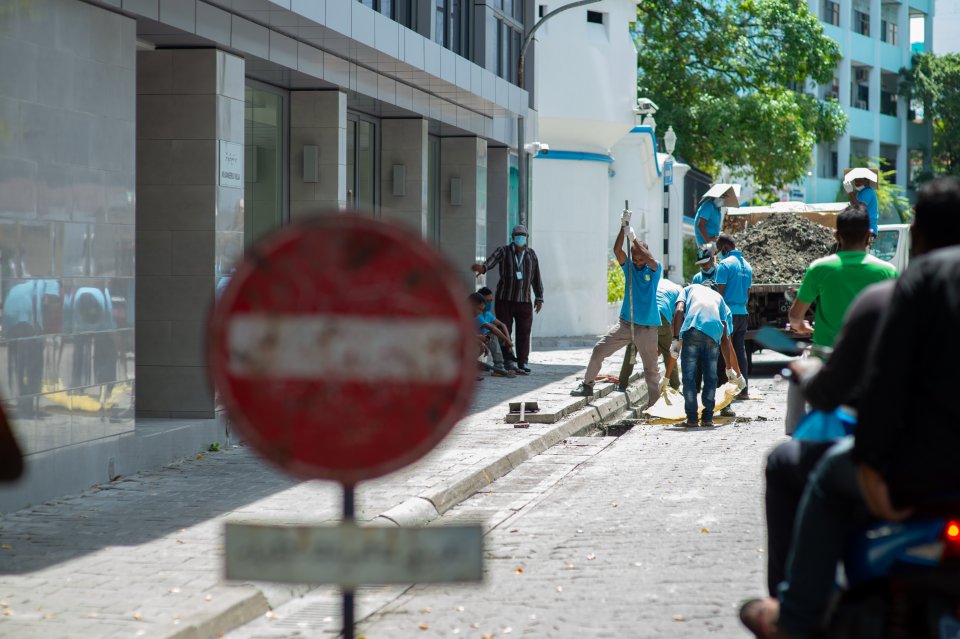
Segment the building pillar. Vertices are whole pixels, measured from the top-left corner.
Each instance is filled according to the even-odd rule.
[[[879,145],[880,133],[880,119],[881,81],[881,68],[877,59],[877,63],[870,68],[869,75],[869,111],[873,126],[874,133],[869,143],[869,158],[875,158],[880,156],[880,149]],[[871,25],[874,19],[871,16]],[[875,57],[879,58],[879,54]]]
[[[485,139],[474,137],[450,137],[441,139],[440,168],[440,247],[453,262],[458,274],[471,289],[475,282],[475,275],[470,268],[472,264],[483,261],[487,255],[487,208],[487,148]]]
[[[139,51],[137,55],[136,282],[137,416],[211,418],[216,414],[214,395],[210,387],[204,347],[207,317],[218,283],[229,276],[243,251],[243,193],[245,60],[215,49]]]
[[[346,94],[339,91],[292,91],[290,97],[289,173],[290,216],[292,220],[301,215],[332,209],[344,209],[347,205],[346,164],[347,123],[346,112]],[[305,175],[305,159],[310,156],[307,162],[310,175]],[[311,162],[316,160],[316,171],[312,170]]]
[[[839,87],[839,101],[842,109],[849,115],[851,111],[852,86],[851,81],[851,64],[849,59],[845,58],[840,61],[838,69]],[[851,166],[850,161],[850,137],[849,130],[840,136],[837,141],[838,153],[838,171],[841,177],[844,168]],[[841,23],[845,14],[841,11]],[[849,1],[846,4],[849,10]]]
[[[406,226],[425,239],[428,234],[428,185],[429,181],[428,162],[428,121],[421,118],[407,119],[385,119],[381,121],[381,217],[386,220],[392,220]]]
[[[509,241],[511,231],[510,224],[511,195],[510,182],[510,161],[513,154],[510,148],[504,147],[488,148],[487,187],[487,231],[486,242],[489,252]],[[486,274],[486,285],[491,288],[495,288],[499,279],[499,271],[495,270]],[[514,199],[517,193],[513,193]]]

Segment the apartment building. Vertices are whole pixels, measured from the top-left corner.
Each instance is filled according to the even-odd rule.
[[[930,164],[931,127],[922,120],[922,110],[915,111],[909,102],[898,95],[899,70],[909,66],[913,50],[932,50],[934,0],[907,0],[900,2],[881,0],[810,0],[810,8],[822,21],[825,34],[839,42],[843,58],[837,68],[833,82],[813,87],[817,97],[837,99],[848,118],[847,132],[835,142],[817,144],[811,169],[802,190],[793,191],[808,202],[832,201],[836,198],[844,168],[852,166],[854,158],[881,158],[886,168],[895,170],[896,183],[911,191],[913,178]]]

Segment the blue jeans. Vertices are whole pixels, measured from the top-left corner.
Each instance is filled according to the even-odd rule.
[[[855,464],[852,459],[853,437],[849,436],[840,440],[828,450],[811,474],[797,512],[791,547],[786,566],[786,579],[780,586],[781,607],[778,625],[793,639],[803,639],[820,636],[830,600],[834,591],[834,576],[848,536],[863,527],[870,519],[857,481]]]
[[[682,335],[683,340],[680,360],[682,369],[684,405],[688,423],[696,423],[698,419],[698,409],[696,383],[696,373],[699,367],[703,374],[702,395],[703,410],[701,417],[703,421],[712,421],[718,380],[717,375],[717,362],[719,355],[719,344],[706,334],[696,329],[691,328]]]

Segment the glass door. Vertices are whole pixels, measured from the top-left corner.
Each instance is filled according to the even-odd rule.
[[[244,222],[244,244],[248,247],[259,238],[282,225],[287,220],[286,203],[287,168],[286,156],[286,122],[287,92],[248,80],[245,91]]]
[[[439,175],[440,165],[440,137],[433,135],[428,135],[428,182],[427,193],[428,219],[427,238],[435,245],[439,246],[440,240],[440,213],[439,209],[440,203],[439,191],[440,183]]]
[[[379,197],[378,185],[379,181],[379,142],[377,121],[348,113],[347,130],[347,156],[346,160],[347,202],[347,207],[372,216],[378,215]]]

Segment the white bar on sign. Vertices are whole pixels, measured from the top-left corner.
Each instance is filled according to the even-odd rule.
[[[231,374],[241,377],[301,379],[334,378],[347,381],[402,381],[426,383],[450,383],[458,377],[461,369],[460,326],[454,320],[435,318],[372,318],[368,316],[243,314],[231,318],[228,329],[229,363]]]
[[[228,523],[225,528],[225,574],[227,579],[265,581],[285,583],[333,584],[355,588],[367,584],[443,583],[480,581],[482,577],[483,553],[482,528],[478,526],[431,527],[427,528],[359,527],[354,524],[342,524],[338,526],[289,526],[243,523]]]

